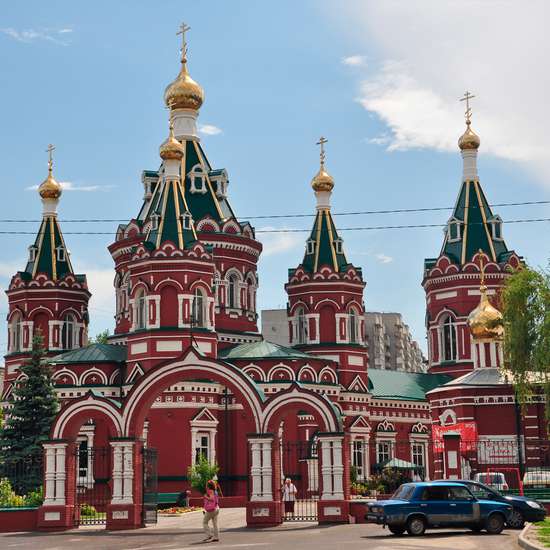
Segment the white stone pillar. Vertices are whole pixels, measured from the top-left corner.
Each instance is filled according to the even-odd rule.
[[[133,490],[134,468],[133,461],[134,441],[117,441],[111,443],[113,450],[113,470],[112,474],[113,484],[113,491],[111,504],[133,504]]]
[[[262,447],[262,476],[263,494],[266,500],[273,500],[272,479],[273,470],[272,467],[272,439],[265,439]]]
[[[56,468],[56,458],[55,454],[56,452],[55,447],[51,444],[44,444],[45,456],[46,461],[45,468],[45,484],[44,495],[45,493],[44,506],[56,504],[55,499],[55,490]]]
[[[66,455],[67,443],[44,443],[46,463],[45,470],[45,493],[44,506],[54,505],[56,506],[65,505],[66,501],[65,495],[67,474],[66,473]]]
[[[273,497],[272,476],[273,472],[272,463],[272,445],[273,439],[270,437],[258,437],[249,439],[252,460],[250,474],[252,481],[252,488],[251,501],[272,501]]]
[[[259,440],[249,440],[252,461],[251,464],[250,475],[252,479],[252,488],[251,501],[256,501],[263,500],[262,496],[261,470],[262,472],[261,463],[261,444]]]
[[[122,473],[123,463],[122,448],[119,443],[112,442],[111,445],[113,448],[113,470],[112,475],[113,485],[112,502],[119,502],[122,498]]]
[[[344,500],[343,479],[344,470],[343,459],[343,436],[335,435],[333,436],[321,436],[319,440],[321,447],[321,471],[323,483],[321,500]]]

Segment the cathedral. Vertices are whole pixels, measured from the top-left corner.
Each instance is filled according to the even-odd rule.
[[[520,419],[513,391],[502,368],[502,335],[499,293],[511,271],[522,265],[522,258],[506,246],[500,217],[491,210],[475,166],[481,141],[472,128],[470,108],[466,114],[466,128],[458,143],[464,166],[458,196],[438,257],[426,259],[419,278],[425,291],[429,372],[399,372],[370,365],[365,326],[365,272],[346,255],[345,245],[331,214],[331,196],[339,187],[327,168],[324,137],[320,139],[320,164],[311,182],[314,220],[303,254],[289,270],[285,288],[288,298],[286,314],[289,346],[272,343],[258,331],[258,260],[263,249],[250,222],[241,220],[231,206],[228,170],[212,165],[198,135],[197,121],[204,98],[203,88],[190,76],[184,27],[181,65],[177,77],[165,90],[164,101],[170,112],[167,137],[159,147],[160,167],[142,171],[143,202],[135,205],[136,216],[119,226],[108,249],[114,261],[115,326],[107,343],[88,343],[90,289],[85,274],[76,274],[57,216],[62,190],[54,175],[51,147],[48,175],[38,189],[44,215],[25,267],[14,275],[8,287],[8,345],[2,401],[5,406],[22,375],[18,369],[30,356],[33,335],[40,330],[62,406],[45,447],[45,500],[40,519],[42,527],[67,528],[83,488],[91,488],[100,476],[93,464],[93,449],[112,449],[108,526],[114,529],[140,524],[144,449],[157,449],[158,493],[178,493],[188,488],[188,468],[201,457],[219,465],[218,479],[228,502],[248,506],[248,523],[277,524],[282,516],[276,505],[281,479],[291,473],[301,491],[318,495],[320,521],[342,521],[347,517],[351,468],[358,480],[368,480],[379,466],[398,459],[426,479],[463,475],[487,462],[473,449],[472,442],[487,441],[488,452],[494,453],[495,440],[520,442],[509,453],[498,453],[499,464],[514,466],[530,461],[528,441],[544,437],[542,402],[529,403],[529,414]],[[447,444],[454,445],[460,461],[439,452]],[[310,449],[295,460],[292,449]]]

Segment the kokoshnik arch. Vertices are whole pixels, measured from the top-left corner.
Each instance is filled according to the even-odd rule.
[[[442,475],[446,465],[435,459],[429,438],[433,430],[451,427],[460,433],[467,421],[480,437],[503,437],[515,434],[513,390],[500,375],[502,335],[486,329],[487,318],[500,314],[492,304],[510,271],[523,261],[504,244],[501,219],[491,211],[480,184],[475,163],[480,140],[471,127],[471,110],[467,107],[466,130],[459,141],[464,167],[460,193],[438,258],[426,260],[422,284],[426,291],[429,373],[393,372],[369,368],[364,324],[366,283],[362,269],[349,261],[331,213],[331,196],[336,183],[326,169],[325,138],[320,138],[320,168],[311,183],[316,199],[316,217],[300,264],[289,271],[287,312],[291,348],[267,342],[257,328],[258,261],[262,248],[250,223],[239,219],[230,204],[228,171],[212,167],[197,132],[197,120],[205,92],[189,74],[184,25],[181,64],[177,78],[166,88],[164,99],[170,113],[169,135],[159,148],[160,166],[142,173],[144,195],[135,217],[117,228],[115,241],[108,247],[114,261],[115,327],[108,344],[87,344],[89,290],[85,275],[75,274],[56,214],[62,190],[53,175],[52,147],[47,178],[39,187],[44,216],[25,269],[14,275],[8,289],[8,353],[5,359],[4,403],[21,377],[19,368],[29,357],[33,333],[41,329],[62,406],[45,447],[45,501],[39,515],[42,529],[61,529],[73,526],[78,480],[75,448],[107,448],[111,461],[107,523],[111,529],[142,526],[144,448],[157,448],[159,492],[180,492],[188,487],[186,472],[201,454],[218,465],[224,494],[247,506],[249,524],[275,525],[282,520],[279,486],[285,474],[300,466],[286,462],[280,447],[289,441],[315,444],[319,453],[308,457],[308,468],[315,473],[307,489],[319,492],[319,521],[348,521],[349,471],[353,465],[360,481],[368,479],[375,465],[397,458],[411,462],[429,477]],[[93,485],[95,473],[91,465],[85,476]],[[495,406],[510,422],[498,422]]]

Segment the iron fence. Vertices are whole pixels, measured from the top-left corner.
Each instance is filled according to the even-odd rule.
[[[43,484],[43,454],[19,460],[7,460],[0,463],[0,507],[9,508],[32,507],[40,505],[43,499],[42,482]]]

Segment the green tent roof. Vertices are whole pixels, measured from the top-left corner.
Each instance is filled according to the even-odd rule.
[[[265,341],[242,344],[232,348],[221,350],[218,355],[220,359],[228,360],[237,359],[267,359],[271,358],[310,359],[316,358],[293,348],[285,347],[271,342]]]
[[[386,468],[402,470],[412,470],[419,471],[424,470],[424,468],[413,463],[405,460],[396,458],[393,458],[385,462],[376,464],[375,467],[376,469]]]
[[[452,379],[450,376],[441,374],[414,373],[368,368],[369,389],[374,397],[378,398],[421,401],[426,399],[426,393],[431,390],[448,382]]]
[[[53,357],[47,363],[55,364],[90,363],[107,362],[114,362],[121,363],[126,361],[127,355],[127,347],[122,345],[102,344],[91,344],[91,345],[66,352]]]

